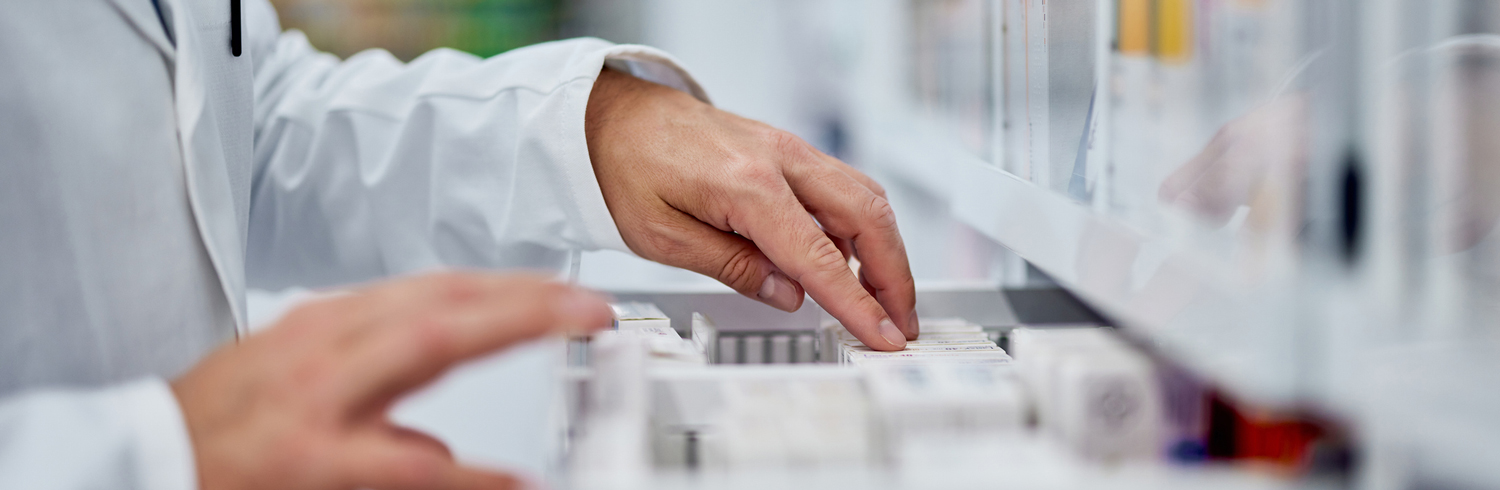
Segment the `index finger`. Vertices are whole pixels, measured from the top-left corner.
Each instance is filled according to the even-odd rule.
[[[783,184],[768,194],[758,196],[757,202],[741,203],[741,211],[731,218],[730,226],[757,245],[767,257],[792,279],[803,285],[809,295],[831,314],[842,322],[848,330],[866,345],[876,350],[900,350],[905,348],[906,336],[896,325],[881,306],[860,284],[837,247],[818,226],[791,188]]]
[[[613,314],[602,298],[587,291],[535,277],[451,274],[388,285],[387,295],[420,294],[412,288],[446,288],[456,294],[427,295],[432,299],[410,314],[386,320],[387,324],[376,327],[341,354],[346,357],[338,363],[346,380],[342,399],[355,405],[376,404],[423,385],[457,363],[490,353],[516,343],[552,333],[604,327]]]
[[[915,310],[915,287],[903,241],[898,229],[894,212],[886,199],[836,165],[830,163],[838,161],[819,154],[818,158],[789,164],[786,172],[789,185],[806,207],[829,234],[849,241],[861,264],[860,275],[868,286],[868,290],[903,331],[908,340],[914,340],[920,331]]]

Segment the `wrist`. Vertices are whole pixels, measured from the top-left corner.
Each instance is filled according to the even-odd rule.
[[[694,111],[711,110],[711,106],[685,92],[606,67],[602,69],[592,88],[585,114],[585,135],[591,159],[595,159],[594,165],[598,167],[597,157],[610,154],[606,145],[630,138],[631,129],[657,125],[674,115],[680,116]]]
[[[650,83],[641,81],[629,75],[607,67],[602,69],[591,90],[585,114],[585,125],[586,139],[592,155],[602,134],[614,119],[618,119],[620,110],[639,92],[631,89],[632,82]]]

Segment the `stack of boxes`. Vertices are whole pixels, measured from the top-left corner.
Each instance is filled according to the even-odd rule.
[[[872,400],[879,413],[888,455],[899,464],[933,468],[986,463],[983,459],[994,454],[991,448],[1023,436],[1027,432],[1028,398],[1012,366],[995,364],[966,364],[939,361],[931,363],[875,363],[863,368]]]
[[[1010,347],[1016,355],[1018,372],[1034,398],[1040,432],[1059,440],[1080,454],[1100,460],[1149,459],[1161,454],[1165,416],[1160,387],[1151,360],[1106,329],[1086,326],[1082,328],[1017,328],[1010,333]]]
[[[641,339],[646,349],[649,361],[652,365],[673,364],[704,365],[710,360],[694,341],[683,339],[679,333],[671,327],[670,319],[654,304],[634,302],[636,303],[617,303],[611,305],[615,315],[615,330],[611,332],[602,332],[604,336],[615,335],[631,336]]]
[[[961,319],[924,319],[922,333],[901,352],[870,350],[838,323],[825,324],[818,333],[822,362],[840,366],[715,366],[719,364],[781,364],[813,354],[797,332],[720,333],[708,318],[694,314],[690,339],[683,339],[658,307],[644,303],[615,304],[616,328],[593,337],[592,381],[584,391],[592,415],[584,424],[574,452],[577,462],[602,471],[581,476],[631,480],[650,463],[616,455],[649,447],[655,466],[700,469],[858,466],[884,460],[911,467],[942,468],[984,460],[1036,440],[1053,441],[1091,459],[1115,460],[1151,457],[1163,448],[1163,402],[1152,361],[1105,328],[1018,328],[1010,332],[1008,346],[1016,361],[981,326]]]
[[[1011,357],[987,335],[981,326],[961,319],[927,319],[922,321],[922,329],[918,339],[909,341],[905,350],[894,352],[881,352],[868,348],[841,325],[835,322],[826,323],[822,328],[823,346],[823,359],[832,359],[843,365],[861,366],[879,364],[946,362],[953,363],[987,365],[1005,365],[1011,362]]]

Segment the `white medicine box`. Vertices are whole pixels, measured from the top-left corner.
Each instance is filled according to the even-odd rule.
[[[655,304],[642,302],[627,302],[625,303],[614,303],[610,305],[614,313],[615,319],[615,328],[622,331],[643,330],[660,328],[671,329],[670,319]]]

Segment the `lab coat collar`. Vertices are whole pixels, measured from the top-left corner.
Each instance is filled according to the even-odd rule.
[[[213,110],[208,103],[207,85],[210,75],[203,64],[213,46],[202,38],[192,14],[193,10],[179,0],[159,0],[164,18],[174,30],[175,54],[173,65],[174,95],[180,147],[184,161],[188,195],[196,225],[234,317],[236,334],[241,337],[248,332],[245,299],[244,243],[239,230],[228,171],[228,163]],[[115,0],[124,3],[147,3],[140,0]],[[147,8],[146,13],[156,15]]]
[[[169,26],[176,24],[170,21],[164,26],[164,19],[169,19],[171,15],[176,9],[167,5],[168,0],[162,0],[162,12],[159,18],[157,9],[150,0],[113,0],[114,5],[121,13],[135,28],[144,37],[159,50],[169,63],[174,62],[175,52],[172,34],[168,32]]]

